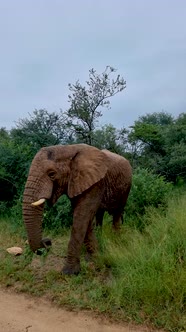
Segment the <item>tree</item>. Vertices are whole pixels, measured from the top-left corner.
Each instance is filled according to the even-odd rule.
[[[181,177],[185,182],[186,178],[186,115],[185,113],[181,113],[178,117],[172,124],[168,126],[168,131],[167,129],[165,138],[166,148],[166,157],[163,161],[161,165],[162,169],[162,173],[164,172],[166,177],[170,180],[174,182],[177,182]]]
[[[118,153],[121,154],[122,152],[122,148],[120,144],[120,131],[113,126],[112,124],[108,124],[101,127],[101,128],[94,131],[92,137],[92,144],[100,149],[106,149],[111,151],[112,152]]]
[[[154,125],[164,126],[172,124],[174,121],[174,119],[171,114],[170,114],[166,112],[162,111],[163,112],[155,112],[150,114],[150,113],[143,116],[140,116],[138,121],[144,123]]]
[[[103,126],[102,126],[98,129],[94,131],[92,137],[92,144],[100,149],[106,149],[110,151],[121,155],[126,155],[127,153],[127,158],[129,157],[128,150],[128,143],[127,139],[128,135],[128,130],[125,128],[119,129],[115,128],[112,124],[107,124]]]
[[[173,119],[171,115],[164,112],[156,113],[157,112],[150,114],[146,114],[145,116],[139,117],[139,120],[135,121],[134,126],[131,126],[131,131],[129,135],[129,140],[131,144],[135,141],[141,142],[138,145],[139,152],[144,150],[148,152],[163,154],[165,153],[165,131],[168,127],[169,125],[173,124]]]
[[[9,135],[9,134],[5,127],[1,127],[0,130],[0,140],[1,142],[8,139]]]
[[[29,160],[27,152],[27,148],[22,144],[15,144],[9,133],[4,129],[0,131],[0,161],[1,159],[0,168],[0,201],[9,201],[9,204],[14,199],[15,195],[20,194],[22,190],[23,185],[26,180],[29,164]]]
[[[116,78],[110,78],[116,71],[113,67],[107,66],[103,73],[99,75],[94,69],[89,70],[89,79],[86,83],[86,86],[81,85],[78,80],[75,84],[69,84],[69,88],[71,93],[68,97],[69,97],[70,108],[67,110],[66,114],[68,119],[67,123],[69,128],[71,128],[75,134],[77,141],[79,141],[92,145],[93,141],[93,132],[96,127],[98,119],[102,116],[101,107],[109,108],[110,104],[109,98],[122,91],[126,88],[126,81],[119,75],[116,76]]]
[[[40,148],[45,146],[54,145],[66,142],[67,138],[66,121],[64,114],[62,112],[56,113],[55,112],[51,113],[44,109],[39,110],[35,110],[32,115],[29,114],[30,117],[25,119],[20,119],[17,124],[17,127],[11,130],[11,135],[14,141],[21,144],[25,143],[26,145],[30,146],[32,151],[33,156]]]
[[[173,119],[172,115],[162,112],[158,113],[148,114],[147,115],[139,118],[131,128],[131,131],[129,135],[129,141],[133,146],[137,146],[138,148],[135,155],[135,165],[139,165],[151,169],[156,173],[165,176],[167,180],[176,182],[179,176],[180,177],[186,180],[186,116],[184,113],[179,115],[178,119]]]

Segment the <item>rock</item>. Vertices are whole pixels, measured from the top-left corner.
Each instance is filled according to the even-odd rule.
[[[7,248],[6,251],[11,254],[17,256],[22,254],[23,253],[23,249],[20,247],[10,247],[12,248]]]

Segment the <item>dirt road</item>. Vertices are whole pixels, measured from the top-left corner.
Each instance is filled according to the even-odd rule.
[[[99,318],[97,319],[92,317],[90,313],[85,313],[81,312],[77,313],[64,310],[54,306],[48,302],[41,299],[37,299],[19,294],[12,293],[8,291],[0,289],[0,332],[72,332],[146,332],[150,330],[139,328],[111,324],[104,319]]]

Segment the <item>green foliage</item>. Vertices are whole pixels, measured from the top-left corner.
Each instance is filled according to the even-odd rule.
[[[172,187],[171,183],[167,183],[164,178],[164,177],[154,174],[146,169],[137,168],[134,173],[133,176],[131,192],[130,192],[127,204],[126,209],[127,216],[143,215],[145,212],[147,207],[151,206],[153,207],[157,207],[161,206],[164,207],[166,206],[167,198],[171,191]]]
[[[131,128],[128,139],[131,144],[136,146],[137,150],[136,157],[140,160],[142,165],[146,165],[146,167],[151,166],[151,160],[155,158],[157,155],[161,157],[165,155],[165,133],[168,125],[173,123],[172,117],[166,113],[162,112],[158,113],[148,114],[139,118],[134,124]]]
[[[139,122],[148,124],[155,125],[163,127],[173,124],[174,120],[172,116],[166,112],[162,111],[163,112],[155,112],[150,114],[150,113],[143,116],[140,116],[138,121],[136,122],[140,121]]]
[[[0,141],[0,161],[1,159],[0,168],[0,182],[1,188],[0,193],[2,190],[1,196],[5,196],[0,199],[11,202],[15,197],[13,196],[18,195],[22,192],[24,183],[25,183],[29,165],[30,162],[28,157],[29,155],[29,147],[24,144],[19,145],[13,140],[12,140],[11,136],[7,131],[6,137]]]
[[[101,127],[101,128],[94,131],[92,138],[93,145],[100,149],[106,149],[111,151],[112,152],[120,154],[123,154],[124,150],[121,144],[120,145],[121,134],[120,130],[117,130],[112,124],[108,124]]]
[[[167,180],[177,183],[177,177],[181,177],[186,180],[186,161],[185,157],[186,147],[186,114],[180,114],[178,118],[174,120],[169,114],[162,112],[158,113],[148,114],[146,116],[140,117],[138,121],[136,121],[129,134],[128,139],[135,152],[133,155],[133,166],[139,166],[151,169],[156,173],[165,176]]]
[[[19,198],[14,201],[14,205],[11,208],[9,214],[9,216],[14,223],[16,223],[16,225],[20,227],[25,227],[23,226],[22,211],[22,194]]]
[[[7,216],[9,207],[8,206],[8,202],[4,201],[6,202],[3,201],[0,201],[0,217],[4,217]]]
[[[55,233],[57,234],[58,233],[60,229],[67,227],[67,228],[71,226],[72,224],[72,210],[71,203],[67,196],[65,195],[64,195],[59,198],[57,202],[53,207],[47,206],[44,213],[43,227],[46,229],[51,230]]]
[[[29,118],[24,119],[20,119],[17,124],[16,128],[11,130],[11,135],[13,139],[17,144],[22,144],[22,141],[29,146],[32,152],[31,159],[35,155],[40,148],[46,146],[61,144],[66,141],[67,137],[66,138],[67,131],[65,125],[65,118],[62,112],[56,113],[49,113],[47,110],[41,109],[33,111],[33,115],[29,114]]]

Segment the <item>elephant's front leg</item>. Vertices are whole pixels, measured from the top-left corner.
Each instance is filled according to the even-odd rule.
[[[66,263],[62,271],[65,274],[78,274],[80,270],[80,257],[82,245],[85,240],[87,232],[94,218],[96,212],[100,204],[101,194],[97,187],[89,190],[81,196],[76,198],[74,205],[73,226],[72,225],[71,237],[69,242],[67,256]],[[88,241],[90,244],[90,236],[88,236]],[[91,230],[90,234],[93,232]]]
[[[62,270],[62,273],[67,274],[78,274],[80,270],[80,256],[82,244],[83,244],[88,225],[87,226],[88,222],[82,214],[81,213],[78,217],[78,218],[74,216],[74,217],[70,240],[68,246],[67,256],[66,260],[65,265]],[[80,217],[81,215],[81,219],[80,221]]]

